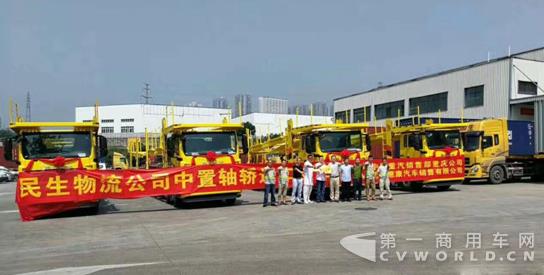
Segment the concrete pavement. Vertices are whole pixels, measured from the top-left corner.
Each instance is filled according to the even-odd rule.
[[[394,191],[394,201],[332,203],[261,208],[262,192],[245,192],[236,206],[229,207],[218,204],[205,204],[185,209],[178,209],[153,198],[134,200],[112,200],[103,204],[99,215],[85,215],[78,213],[69,216],[23,223],[19,219],[14,202],[15,184],[0,184],[0,274],[16,274],[32,272],[36,274],[61,274],[66,271],[74,274],[140,274],[205,274],[212,273],[235,274],[261,273],[344,274],[378,273],[383,274],[477,274],[544,273],[544,247],[540,241],[544,236],[544,184],[512,183],[499,185],[480,184],[455,186],[452,191],[436,192],[430,189],[420,193]],[[366,239],[375,243],[376,262],[369,261],[349,251],[339,243],[347,236],[366,232],[375,233],[375,237]],[[466,233],[481,233],[481,247],[477,249],[466,248]],[[535,244],[533,248],[519,248],[519,233],[534,233]],[[494,244],[494,236],[497,232],[508,235],[509,246],[498,249]],[[437,247],[437,236],[443,233],[450,234],[450,248]],[[382,248],[383,234],[395,234],[395,248]],[[413,254],[425,250],[430,256],[424,261],[418,261]],[[494,261],[485,261],[485,251],[495,252]],[[464,261],[454,261],[454,252],[464,252]],[[507,261],[506,254],[514,250],[515,261]],[[533,251],[534,260],[523,259],[524,254]],[[380,259],[379,254],[388,251],[387,262]],[[395,255],[405,251],[407,256],[401,261]],[[435,258],[443,256],[442,250],[449,256],[444,262]],[[469,252],[474,252],[477,261],[469,261]]]

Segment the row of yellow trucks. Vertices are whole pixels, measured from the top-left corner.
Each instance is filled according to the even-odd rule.
[[[98,134],[99,125],[97,112],[92,122],[24,122],[21,116],[17,115],[15,120],[10,123],[10,127],[16,134],[15,138],[9,139],[4,142],[6,160],[16,161],[19,171],[40,171],[54,169],[59,169],[47,161],[59,157],[66,159],[63,169],[81,169],[94,170],[98,169],[108,155],[107,142],[106,138]],[[245,129],[241,123],[232,123],[226,122],[214,124],[182,124],[166,125],[166,120],[163,120],[163,128],[158,146],[150,147],[145,141],[133,140],[129,142],[128,151],[132,160],[143,161],[152,159],[160,159],[160,167],[178,167],[208,164],[207,153],[212,152],[216,153],[215,164],[238,164],[242,162],[242,157],[248,153],[249,137]],[[212,200],[222,200],[229,204],[233,204],[240,195],[242,191],[228,191],[230,192],[196,193],[188,195],[168,196],[167,200],[177,205],[189,202]],[[138,164],[135,168],[123,154],[114,152],[112,156],[113,169],[142,168]],[[98,207],[98,201],[87,205],[90,207]],[[88,207],[85,205],[77,205],[77,207]]]
[[[152,158],[158,161],[160,167],[176,167],[213,164],[207,156],[211,151],[215,155],[213,163],[224,164],[233,164],[245,162],[262,163],[268,158],[293,160],[296,156],[305,159],[308,155],[321,156],[328,162],[334,155],[338,156],[347,151],[351,160],[358,158],[365,160],[371,155],[375,158],[410,158],[452,156],[465,156],[466,174],[464,178],[442,178],[419,182],[404,183],[416,191],[424,186],[435,186],[444,191],[452,185],[470,180],[487,180],[492,183],[499,183],[505,180],[526,177],[542,179],[544,155],[535,153],[532,144],[532,123],[492,119],[471,121],[412,118],[408,120],[389,120],[384,127],[371,126],[367,123],[333,123],[294,127],[292,120],[288,121],[285,133],[277,138],[252,139],[242,123],[225,122],[213,124],[176,124],[168,125],[165,118],[157,144],[151,149],[148,143],[139,141],[137,146],[129,146],[128,154],[148,161]],[[62,156],[68,160],[64,168],[97,169],[107,154],[107,140],[98,134],[98,113],[91,122],[25,122],[18,116],[9,126],[16,134],[16,138],[4,141],[6,158],[16,160],[20,171],[38,171],[57,168],[42,160]],[[221,200],[232,205],[242,191],[203,193],[167,196],[166,200],[174,204],[210,200]],[[123,154],[113,153],[114,169],[126,169],[133,166],[131,156],[128,161]],[[17,152],[15,158],[11,152]]]
[[[530,178],[538,181],[543,179],[544,171],[544,152],[535,152],[534,129],[534,123],[529,121],[518,121],[491,118],[478,120],[428,118],[411,118],[397,121],[398,126],[392,127],[393,122],[388,120],[386,128],[391,130],[394,136],[400,132],[400,137],[392,142],[396,152],[393,157],[425,157],[451,155],[463,155],[465,162],[465,173],[464,182],[479,180],[485,180],[493,184],[497,184],[507,180]]]
[[[312,125],[293,128],[293,123],[290,119],[284,135],[271,139],[256,142],[251,148],[252,163],[262,163],[269,157],[277,159],[283,158],[292,161],[297,156],[304,159],[310,154],[319,157],[323,157],[325,161],[329,161],[333,155],[342,158],[342,152],[348,151],[351,162],[357,158],[365,160],[371,155],[375,158],[420,158],[429,157],[460,156],[463,152],[462,148],[460,126],[466,126],[462,124],[453,124],[431,123],[406,126],[394,126],[395,122],[391,120],[387,121],[386,127],[371,126],[367,123],[344,123],[340,122],[329,124]],[[461,183],[463,178],[450,177],[421,182],[407,182],[402,184],[417,190],[421,189],[423,185],[436,187],[442,190],[446,190],[453,184]]]
[[[388,120],[385,127],[372,127],[365,123],[346,124],[342,123],[314,125],[293,128],[293,122],[289,121],[285,134],[279,137],[256,142],[251,148],[252,162],[261,163],[267,158],[284,158],[292,161],[295,155],[305,159],[307,155],[322,156],[328,161],[331,155],[339,155],[342,150],[350,151],[350,159],[358,158],[365,159],[372,154],[374,158],[419,158],[453,156],[464,156],[466,169],[465,178],[443,178],[420,182],[403,183],[418,191],[423,186],[435,186],[439,189],[446,190],[453,184],[475,180],[486,180],[495,185],[506,180],[526,178],[530,177],[535,180],[542,180],[544,173],[544,154],[534,152],[534,123],[526,121],[511,121],[504,119],[487,119],[477,120],[430,118],[413,117],[408,119]]]

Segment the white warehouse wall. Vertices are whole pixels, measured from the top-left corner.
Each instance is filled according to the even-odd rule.
[[[172,124],[172,107],[173,111],[174,123],[220,123],[225,118],[230,116],[230,109],[225,109],[194,107],[159,105],[139,104],[129,104],[127,105],[117,105],[99,106],[100,132],[102,127],[114,127],[114,133],[121,133],[121,126],[134,126],[134,133],[144,133],[146,128],[151,132],[160,132],[162,125],[162,120],[167,114],[168,107],[168,125]],[[76,107],[75,112],[75,120],[80,122],[86,120],[91,120],[94,115],[94,107]],[[134,119],[134,122],[121,122],[121,119]],[[114,119],[113,123],[101,122],[106,119]]]
[[[518,81],[532,81],[537,82],[538,87],[537,90],[537,95],[544,95],[544,61],[535,61],[513,58],[512,61],[512,71],[511,96],[510,94],[511,99],[517,99],[530,97],[535,95],[527,95],[518,93]]]
[[[509,89],[510,59],[495,61],[431,76],[404,82],[390,87],[384,87],[374,91],[337,99],[334,102],[334,112],[350,110],[352,119],[354,114],[351,110],[365,106],[380,104],[404,99],[405,112],[404,117],[409,117],[409,98],[430,95],[448,91],[448,110],[441,112],[442,117],[460,117],[463,108],[465,118],[480,118],[492,115],[498,117],[507,117],[509,108],[508,95]],[[484,106],[464,109],[464,89],[470,87],[484,84]],[[438,113],[427,113],[422,116],[438,116]],[[377,120],[377,124],[383,124],[385,120]],[[374,106],[371,110],[372,117],[374,117]]]

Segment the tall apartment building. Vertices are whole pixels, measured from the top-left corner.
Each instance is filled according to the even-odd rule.
[[[217,97],[219,98],[214,98],[212,104],[213,108],[219,108],[224,109],[228,108],[228,103],[226,98],[224,97]]]
[[[288,112],[288,100],[284,99],[275,98],[269,97],[259,97],[258,100],[258,112],[261,113],[285,114],[289,113]]]
[[[313,108],[313,114],[317,116],[328,116],[330,115],[330,111],[329,106],[326,102],[317,102],[312,104]]]
[[[251,95],[247,94],[240,94],[235,96],[235,98],[233,106],[233,117],[237,117],[241,115],[245,115],[251,113],[252,111],[252,100]]]

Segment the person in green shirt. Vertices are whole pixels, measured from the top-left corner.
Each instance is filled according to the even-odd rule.
[[[286,195],[288,187],[289,168],[287,166],[287,161],[283,159],[281,165],[278,169],[279,175],[278,199],[280,204],[286,204],[286,200],[287,196]]]
[[[375,173],[376,167],[373,163],[373,157],[369,156],[368,160],[365,164],[366,171],[365,178],[366,176],[365,189],[365,194],[368,201],[373,200],[375,200],[376,186],[375,177]]]
[[[265,186],[264,198],[263,203],[263,207],[269,206],[268,205],[268,201],[269,193],[271,198],[271,203],[273,206],[277,206],[275,196],[275,190],[276,172],[275,168],[272,166],[272,162],[270,159],[267,161],[267,165],[263,170],[264,174]]]
[[[355,164],[353,168],[353,174],[354,194],[354,199],[359,200],[359,202],[362,198],[362,188],[363,190],[362,181],[362,177],[363,167],[361,164],[360,158],[355,159]]]

